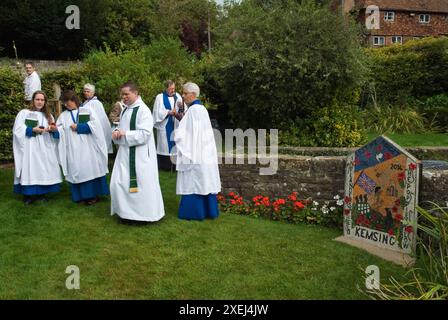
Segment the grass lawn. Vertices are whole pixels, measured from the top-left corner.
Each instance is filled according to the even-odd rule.
[[[49,203],[41,203],[30,206],[23,205],[22,198],[12,194],[13,171],[9,169],[0,169],[0,299],[259,299],[362,299],[367,297],[356,289],[364,286],[363,271],[368,265],[374,264],[380,266],[382,282],[392,275],[399,277],[405,270],[355,248],[333,241],[341,233],[337,230],[303,225],[294,225],[233,215],[223,214],[215,221],[194,222],[182,221],[177,218],[178,199],[175,194],[175,174],[161,173],[160,178],[166,209],[166,217],[158,223],[144,226],[121,225],[116,217],[111,217],[109,211],[110,206],[108,198],[92,207],[71,203],[66,184],[61,193],[51,197]],[[80,270],[80,290],[69,290],[65,288],[66,268],[70,265],[77,265]]]
[[[448,147],[448,133],[428,133],[420,134],[408,133],[410,134],[402,133],[398,134],[392,133],[383,134],[388,137],[398,144],[404,147],[437,146],[441,146]],[[380,134],[376,133],[368,133],[368,142],[376,138]]]

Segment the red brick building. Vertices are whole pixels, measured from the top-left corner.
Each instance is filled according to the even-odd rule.
[[[373,46],[378,46],[389,45],[393,43],[403,43],[411,39],[432,36],[448,36],[448,0],[335,0],[334,5],[347,14],[355,15],[360,23],[366,25],[366,18],[369,22],[366,34],[366,40],[368,45]],[[375,13],[369,9],[369,6],[377,6],[379,9],[379,18],[376,22],[371,20]]]

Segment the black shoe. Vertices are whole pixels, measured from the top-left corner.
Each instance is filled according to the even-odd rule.
[[[36,201],[31,197],[26,197],[24,198],[24,202],[26,205],[30,205],[34,203],[32,202]]]

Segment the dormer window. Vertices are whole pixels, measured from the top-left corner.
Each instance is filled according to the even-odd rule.
[[[384,20],[386,21],[393,22],[395,19],[395,12],[393,11],[386,11],[384,16]]]

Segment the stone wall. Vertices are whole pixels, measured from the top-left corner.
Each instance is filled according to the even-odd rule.
[[[272,197],[283,197],[294,191],[298,191],[301,198],[311,197],[319,201],[332,200],[334,195],[344,195],[345,169],[346,156],[310,156],[280,155],[278,161],[278,172],[273,175],[260,175],[259,168],[264,167],[259,164],[237,164],[220,164],[220,172],[222,184],[222,191],[226,193],[233,191],[249,199],[254,196],[260,194]],[[428,170],[423,170],[420,192],[420,203],[427,201],[434,201],[446,207],[448,200],[448,170]]]
[[[24,67],[24,63],[29,61],[33,63],[38,74],[42,75],[42,73],[61,70],[69,68],[73,66],[79,65],[82,63],[79,61],[64,61],[56,60],[58,61],[48,60],[35,60],[29,59],[25,60],[21,59],[18,60],[14,59],[0,59],[0,67],[9,67],[23,73],[24,77],[26,75]]]

